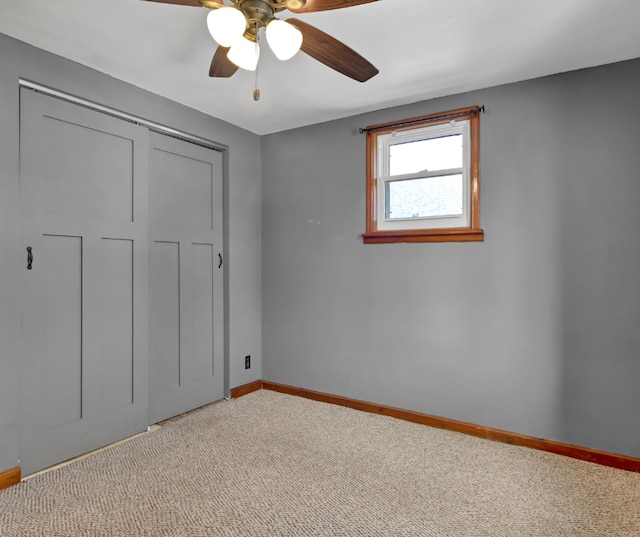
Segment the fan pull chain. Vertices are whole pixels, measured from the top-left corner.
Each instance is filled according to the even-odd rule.
[[[254,101],[259,101],[260,97],[260,91],[258,87],[259,60],[255,70],[255,84],[253,92],[253,97]],[[257,56],[259,52],[258,36],[259,30],[257,27],[256,32],[255,52]]]
[[[255,86],[253,92],[253,97],[254,101],[259,101],[260,97],[260,90],[258,87],[258,66],[256,66],[255,75]]]

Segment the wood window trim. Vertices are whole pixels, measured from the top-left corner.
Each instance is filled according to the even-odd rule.
[[[366,127],[367,178],[366,201],[366,232],[361,235],[365,244],[408,242],[476,242],[484,240],[484,231],[480,228],[479,151],[479,114],[481,109],[476,106],[407,119],[392,125],[383,124]],[[461,120],[469,120],[470,130],[470,153],[471,159],[469,173],[470,201],[469,210],[469,227],[398,230],[379,230],[377,223],[377,180],[376,176],[377,136],[395,131],[404,131],[429,126],[447,123],[454,117]]]

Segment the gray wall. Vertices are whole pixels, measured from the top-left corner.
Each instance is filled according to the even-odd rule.
[[[228,296],[227,341],[230,364],[228,384],[232,388],[261,378],[261,282],[260,265],[261,185],[260,140],[258,136],[77,64],[42,51],[0,34],[0,471],[18,466],[18,404],[19,354],[18,343],[19,283],[24,264],[24,248],[19,239],[19,96],[18,81],[20,77],[180,130],[191,133],[227,146],[226,215]],[[244,357],[247,353],[252,355],[252,369],[244,371]]]
[[[640,61],[636,60],[391,109],[262,137],[263,173],[263,377],[268,380],[634,456],[640,456],[640,284],[638,266],[640,259],[640,106]],[[484,243],[364,245],[359,237],[365,227],[365,137],[357,133],[358,127],[473,105],[485,105],[488,112],[481,117],[481,225],[485,231]]]

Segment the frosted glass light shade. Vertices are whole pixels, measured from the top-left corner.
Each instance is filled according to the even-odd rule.
[[[214,40],[220,45],[224,47],[230,47],[236,42],[243,38],[242,37],[246,28],[247,21],[243,13],[235,7],[228,6],[215,9],[210,12],[207,17],[207,25],[210,33]]]
[[[270,47],[278,59],[283,60],[287,60],[291,58],[297,53],[301,46],[303,38],[302,34],[299,29],[291,24],[281,20],[276,20],[271,21],[266,28],[266,37]]]
[[[227,54],[227,58],[236,65],[241,68],[251,71],[255,71],[259,59],[260,51],[259,45],[257,42],[253,42],[245,38],[243,38],[233,44]]]

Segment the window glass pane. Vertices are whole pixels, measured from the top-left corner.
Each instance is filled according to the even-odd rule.
[[[463,163],[463,136],[459,134],[442,137],[395,144],[389,147],[390,165],[390,176],[409,174],[421,172],[457,168],[462,167]]]
[[[420,218],[452,216],[459,216],[463,214],[463,174],[457,174],[412,180],[392,181],[386,182],[386,219]]]

